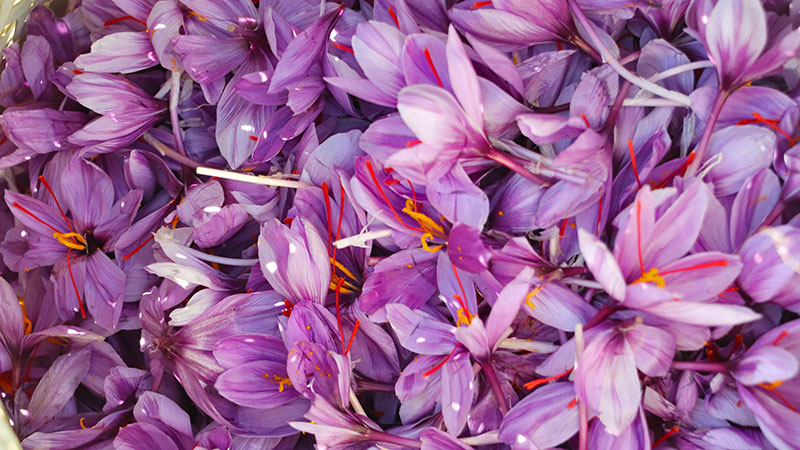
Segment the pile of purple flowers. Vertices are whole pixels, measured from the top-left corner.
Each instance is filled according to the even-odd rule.
[[[24,40],[4,49],[0,85],[0,165],[5,202],[0,207],[0,397],[24,449],[490,449],[800,449],[800,4],[797,0],[255,0],[72,0],[58,13],[39,5],[27,20]]]

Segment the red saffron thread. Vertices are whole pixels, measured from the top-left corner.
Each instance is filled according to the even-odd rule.
[[[439,86],[439,87],[443,88],[443,84],[434,64],[430,53],[427,47],[424,50],[424,54],[429,65],[436,79]]]
[[[675,425],[677,426],[672,427],[667,433],[655,442],[653,443],[652,447],[655,447],[663,442],[679,431],[679,426]]]
[[[149,242],[154,238],[154,234],[151,234],[147,239],[134,249],[134,250],[127,254],[122,257],[123,260],[127,260],[130,258],[139,251]]]
[[[451,352],[451,353],[446,356],[443,360],[431,369],[428,371],[422,374],[423,377],[427,377],[431,375],[443,367],[443,366],[454,354],[458,348],[458,343]]]

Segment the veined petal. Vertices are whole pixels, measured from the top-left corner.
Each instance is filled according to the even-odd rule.
[[[609,294],[613,298],[620,301],[624,300],[626,284],[618,265],[613,255],[604,244],[592,234],[582,229],[578,229],[578,234],[580,250],[586,262],[587,266],[597,280]]]
[[[76,66],[82,70],[90,72],[115,73],[132,73],[155,66],[159,61],[148,34],[140,32],[121,32],[108,35],[94,42],[90,53],[84,54],[75,59]]]
[[[388,304],[386,308],[386,316],[399,338],[402,345],[406,348],[417,353],[446,355],[450,353],[457,342],[455,338],[455,327],[439,320],[421,311],[415,311],[402,304]]]
[[[575,389],[579,401],[585,401],[588,407],[596,413],[608,432],[613,435],[619,435],[633,422],[637,415],[641,398],[641,387],[635,363],[634,354],[623,333],[612,330],[598,336],[588,343],[575,371]]]
[[[719,0],[712,10],[705,28],[705,37],[710,59],[714,62],[718,69],[721,83],[723,88],[730,88],[746,70],[750,68],[760,55],[765,47],[767,39],[767,28],[765,12],[759,0]]]
[[[172,39],[173,51],[180,56],[181,60],[189,75],[201,85],[205,85],[221,78],[243,63],[247,57],[248,51],[245,41],[237,39],[223,38],[195,35],[180,35]]]
[[[474,389],[474,377],[468,352],[457,352],[442,367],[442,375],[446,382],[442,384],[442,394],[441,398],[442,408],[442,415],[449,434],[458,437],[467,421],[467,417],[470,413]]]

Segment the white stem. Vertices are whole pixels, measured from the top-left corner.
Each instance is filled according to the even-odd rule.
[[[570,8],[574,16],[585,30],[605,61],[622,77],[636,86],[642,89],[664,98],[672,100],[687,107],[691,107],[691,102],[688,96],[678,92],[669,90],[636,75],[627,70],[610,52],[595,31],[594,26],[588,19],[574,0],[570,1],[568,0]]]
[[[196,172],[200,175],[204,175],[251,183],[256,184],[279,187],[295,188],[299,188],[311,187],[312,185],[304,182],[288,180],[281,178],[270,176],[263,176],[233,172],[205,167],[197,167]]]
[[[554,352],[560,347],[548,342],[528,340],[526,339],[508,338],[500,342],[499,347],[501,348],[513,350],[522,350],[534,353],[540,353],[545,354]]]
[[[357,413],[363,416],[367,417],[367,415],[365,411],[357,398],[355,392],[351,387],[350,392],[350,401],[351,405],[355,411]]]
[[[623,100],[623,106],[631,106],[654,107],[682,107],[685,105],[667,99],[655,98],[643,97],[645,98],[627,98]]]
[[[563,281],[561,282],[579,286],[601,290],[604,288],[598,283],[594,281],[581,279],[576,277],[567,277],[560,280]]]
[[[381,229],[379,230],[369,231],[335,241],[333,244],[336,248],[340,249],[352,246],[363,246],[368,241],[381,238],[390,237],[393,231],[389,229]]]
[[[498,439],[498,430],[494,430],[478,435],[459,439],[464,443],[471,446],[489,445],[501,443],[503,442]]]
[[[707,60],[705,61],[701,61],[693,62],[677,66],[672,68],[656,74],[647,80],[654,83],[661,80],[692,70],[713,67],[713,63]]]
[[[155,235],[155,241],[159,243],[169,242],[174,245],[179,246],[182,251],[201,260],[229,266],[235,266],[250,267],[258,263],[260,259],[245,259],[231,258],[207,254],[203,252],[182,244],[175,239],[172,230],[163,226]]]

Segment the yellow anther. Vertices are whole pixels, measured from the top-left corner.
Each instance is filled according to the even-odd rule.
[[[525,300],[526,305],[530,307],[531,309],[535,309],[535,305],[532,300],[532,298],[536,296],[543,288],[541,284],[527,294]]]
[[[18,301],[22,311],[24,326],[24,330],[26,336],[32,332],[32,323],[27,314],[26,309],[23,298],[20,296],[18,296]]]
[[[442,226],[437,223],[432,219],[423,213],[417,212],[414,209],[414,202],[411,200],[406,200],[406,204],[402,211],[410,216],[417,221],[424,230],[430,233],[435,233],[444,238],[444,230]]]
[[[784,381],[780,380],[770,383],[762,383],[758,385],[766,389],[771,390],[775,389],[781,386],[783,382]]]
[[[195,16],[201,21],[207,21],[208,19],[204,17],[193,11],[189,11],[189,16]]]
[[[352,280],[357,281],[357,278],[343,265],[331,257],[330,260],[331,264],[332,264],[341,271]]]
[[[442,245],[438,245],[432,246],[432,247],[428,245],[428,239],[433,239],[433,237],[431,233],[424,233],[420,238],[422,245],[423,249],[429,252],[434,253],[435,253],[440,250],[444,246]]]
[[[81,251],[86,249],[86,241],[81,234],[75,232],[63,233],[54,232],[53,237],[61,243],[69,248]],[[76,243],[75,240],[81,242],[81,244]]]
[[[266,372],[263,377],[268,380],[270,383],[275,384],[276,382],[279,384],[278,391],[283,392],[285,384],[286,385],[292,386],[291,380],[287,377],[283,377],[276,375],[271,376]],[[299,373],[299,370],[296,372]]]
[[[79,423],[82,429],[87,429],[87,428],[84,424],[85,417],[81,417],[79,421]]]
[[[458,319],[456,324],[457,326],[461,326],[462,324],[467,326],[470,325],[471,321],[475,316],[475,315],[471,313],[467,314],[462,307],[457,310],[457,315]]]
[[[658,287],[665,288],[665,281],[663,277],[658,274],[657,268],[652,268],[647,272],[646,272],[638,279],[633,282],[634,284],[637,283],[652,282],[657,283]]]

